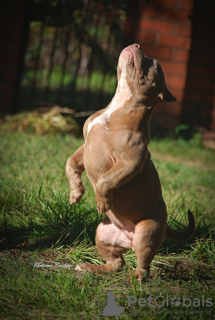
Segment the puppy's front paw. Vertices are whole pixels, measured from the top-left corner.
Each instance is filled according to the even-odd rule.
[[[83,185],[80,185],[80,187],[75,188],[70,191],[69,201],[71,205],[79,202],[81,199],[85,191]]]
[[[100,213],[104,213],[111,209],[113,204],[113,198],[112,194],[107,195],[109,196],[104,196],[106,197],[97,194],[96,197],[96,202],[99,214]]]

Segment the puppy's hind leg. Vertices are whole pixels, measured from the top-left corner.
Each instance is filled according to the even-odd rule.
[[[87,270],[93,272],[104,273],[108,272],[119,271],[125,263],[123,258],[122,253],[126,251],[126,249],[131,248],[131,243],[126,237],[123,232],[119,229],[106,217],[99,225],[97,229],[96,236],[96,242],[97,248],[102,257],[106,262],[105,264],[101,265],[88,264],[84,263],[76,267],[76,270],[81,271]]]
[[[150,271],[150,264],[161,245],[163,241],[165,234],[165,227],[160,223],[156,221],[151,219],[146,219],[148,220],[143,220],[138,223],[135,227],[134,240],[134,251],[136,255],[137,259],[137,266],[136,270],[135,275],[137,279],[142,281],[146,279],[149,275]]]

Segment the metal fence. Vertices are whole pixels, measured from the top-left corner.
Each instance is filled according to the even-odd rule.
[[[60,0],[56,1],[46,0],[33,0],[29,15],[29,23],[28,42],[26,48],[19,101],[19,109],[30,109],[52,104],[57,104],[63,107],[68,107],[79,111],[96,110],[106,106],[114,92],[116,85],[116,64],[119,53],[122,48],[122,36],[126,17],[127,1],[114,0],[114,2],[107,0]]]

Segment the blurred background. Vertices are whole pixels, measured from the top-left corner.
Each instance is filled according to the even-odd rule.
[[[116,67],[119,54],[124,47],[135,42],[140,44],[145,54],[159,60],[164,70],[167,86],[176,98],[177,102],[169,105],[164,103],[157,107],[153,117],[154,121],[158,127],[172,129],[182,124],[189,128],[201,128],[202,132],[215,131],[215,21],[214,16],[215,2],[211,0],[121,0],[9,0],[0,2],[0,114],[15,114],[24,110],[46,110],[56,105],[62,108],[68,108],[67,112],[73,115],[80,122],[93,112],[106,106],[113,96],[116,86]]]

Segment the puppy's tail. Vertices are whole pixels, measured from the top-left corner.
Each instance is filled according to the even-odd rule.
[[[171,229],[167,224],[167,230],[166,228],[165,234],[166,238],[167,238],[174,241],[185,241],[189,239],[194,234],[195,228],[195,222],[194,217],[191,211],[189,209],[188,212],[188,218],[189,222],[188,229],[184,231],[177,231],[173,229]]]

